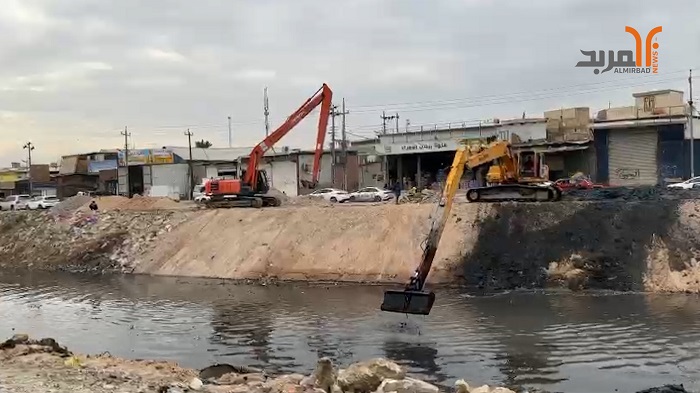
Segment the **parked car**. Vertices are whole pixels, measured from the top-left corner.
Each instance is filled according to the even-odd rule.
[[[667,185],[667,188],[672,189],[687,189],[685,190],[696,188],[700,188],[700,176],[696,177],[694,177],[682,182],[676,183],[671,184]]]
[[[61,201],[55,196],[39,196],[33,198],[27,202],[27,208],[30,210],[43,209],[47,209],[56,205]]]
[[[350,199],[350,194],[346,191],[338,189],[330,188],[323,188],[315,191],[308,195],[311,197],[317,197],[325,199],[327,201],[334,203],[342,203]]]
[[[17,195],[13,195],[5,198],[4,201],[0,202],[0,210],[22,210],[27,208],[27,204],[31,199],[31,195],[22,194]]]
[[[205,195],[205,184],[200,184],[196,186],[195,187],[193,191],[193,196],[194,202],[199,203],[209,199],[211,198]]]
[[[351,201],[363,202],[372,201],[377,202],[389,200],[395,197],[392,191],[383,189],[376,187],[365,187],[349,194],[348,200]]]

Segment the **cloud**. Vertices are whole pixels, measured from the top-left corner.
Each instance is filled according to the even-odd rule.
[[[440,5],[418,0],[331,0],[321,7],[316,0],[221,0],[148,2],[133,0],[114,2],[87,0],[6,0],[0,10],[0,110],[18,117],[12,121],[0,118],[0,167],[24,154],[14,141],[30,139],[37,145],[36,160],[54,160],[62,154],[121,145],[120,130],[128,124],[137,144],[185,145],[182,133],[188,126],[197,136],[220,146],[227,145],[227,115],[233,118],[234,144],[251,147],[263,136],[262,88],[269,87],[272,126],[277,126],[325,82],[332,87],[336,101],[346,97],[348,128],[356,134],[371,135],[382,111],[397,112],[414,125],[483,118],[519,116],[523,111],[533,115],[568,104],[599,108],[612,104],[629,105],[634,91],[665,87],[685,89],[687,68],[700,66],[700,52],[692,50],[700,37],[700,27],[695,20],[700,13],[700,1],[676,0],[671,5],[649,0],[597,0],[523,1],[443,0]],[[623,27],[630,24],[643,31],[660,24],[665,28],[659,36],[661,72],[671,74],[652,77],[597,75],[573,66],[580,58],[580,50],[626,48],[632,44]],[[281,142],[290,146],[313,147],[316,110]],[[395,103],[419,103],[398,107]]]

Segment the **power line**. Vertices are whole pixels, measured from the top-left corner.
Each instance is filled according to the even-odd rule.
[[[445,103],[450,103],[462,101],[470,101],[476,99],[482,99],[496,97],[502,97],[515,95],[528,94],[574,88],[600,85],[615,84],[632,80],[637,81],[644,79],[659,78],[659,73],[654,75],[641,75],[633,77],[619,79],[611,81],[604,81],[555,87],[546,89],[522,91],[503,94],[497,94],[463,98],[458,98],[445,100],[410,102],[381,104],[370,104],[355,106],[353,107],[358,109],[367,108],[384,108],[396,106],[408,106],[432,104]],[[668,76],[674,74],[685,73],[686,69],[660,74],[662,76]]]
[[[452,104],[439,105],[439,104],[409,107],[400,109],[403,112],[414,112],[443,109],[455,109],[476,107],[506,103],[510,103],[514,101],[525,101],[542,100],[550,98],[556,98],[563,95],[568,96],[572,96],[607,91],[617,90],[656,84],[673,81],[679,81],[685,79],[682,77],[671,78],[635,84],[629,84],[622,86],[616,86],[613,88],[592,88],[587,90],[573,91],[561,91],[553,93],[539,93],[535,92],[529,93],[529,96],[521,97],[505,96],[496,96],[492,99],[481,99],[477,97],[470,100],[463,100],[464,104],[461,102],[456,102]],[[379,110],[353,110],[353,114],[357,114],[377,112]]]

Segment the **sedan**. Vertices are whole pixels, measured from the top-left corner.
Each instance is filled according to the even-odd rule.
[[[350,199],[350,194],[346,191],[338,189],[330,188],[323,188],[315,191],[308,195],[311,197],[317,197],[322,198],[327,201],[333,203],[342,203]]]
[[[359,190],[349,194],[349,201],[366,202],[370,201],[379,202],[389,200],[395,197],[392,191],[383,189],[376,187],[366,187]]]
[[[30,195],[21,194],[19,195],[12,195],[6,198],[0,202],[0,210],[22,210],[27,208],[27,202],[29,202],[31,198]]]
[[[700,176],[698,177],[694,177],[685,181],[668,185],[667,188],[672,189],[683,189],[687,190],[692,189],[696,187],[700,187]]]
[[[27,203],[27,207],[29,210],[46,209],[50,208],[58,204],[61,201],[57,197],[53,196],[43,196],[39,197],[35,197]]]

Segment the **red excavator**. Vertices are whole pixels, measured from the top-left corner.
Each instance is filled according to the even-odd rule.
[[[311,185],[316,186],[320,173],[320,166],[332,100],[332,90],[324,83],[321,88],[298,109],[278,128],[252,149],[248,159],[248,166],[242,179],[216,179],[208,181],[205,186],[205,194],[209,199],[204,203],[208,207],[248,207],[279,206],[281,202],[278,198],[272,195],[267,195],[270,186],[266,172],[257,168],[267,150],[271,148],[319,105],[321,105],[318,127]]]

